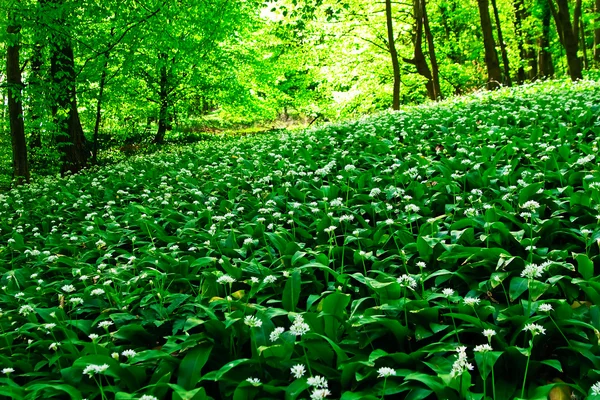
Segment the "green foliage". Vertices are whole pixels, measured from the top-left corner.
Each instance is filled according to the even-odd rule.
[[[341,399],[394,397],[459,399],[464,398],[545,398],[554,389],[581,398],[599,391],[598,332],[600,328],[600,284],[597,277],[599,254],[600,175],[597,168],[599,83],[585,80],[573,85],[558,81],[417,107],[317,129],[207,141],[151,155],[133,156],[129,161],[64,179],[48,179],[0,197],[0,301],[1,395],[16,398],[164,398],[199,399],[320,398],[326,394]]]

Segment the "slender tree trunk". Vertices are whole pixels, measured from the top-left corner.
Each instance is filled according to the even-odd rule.
[[[104,91],[106,80],[109,56],[107,54],[104,61],[103,68],[101,74],[99,86],[99,90],[96,107],[96,115],[94,128],[93,135],[92,158],[93,164],[97,164],[97,157],[99,144],[98,142],[99,130],[101,122],[101,109],[103,98]]]
[[[581,30],[580,28],[581,34],[581,42],[583,58],[583,68],[587,70],[588,68],[589,70],[589,65],[587,51],[587,47],[585,33],[585,27],[583,19],[581,19],[580,24]]]
[[[432,100],[436,100],[436,93],[433,81],[433,76],[429,67],[422,48],[424,21],[422,0],[414,0],[413,4],[415,23],[415,33],[413,38],[414,46],[414,57],[411,59],[404,59],[405,62],[415,65],[418,74],[427,79],[426,86],[428,97]]]
[[[13,175],[17,185],[29,182],[30,178],[27,156],[27,151],[24,126],[22,103],[22,91],[23,87],[20,66],[19,57],[20,47],[19,42],[20,26],[13,22],[9,14],[9,24],[7,28],[8,39],[7,50],[7,75],[8,97],[8,111],[12,145],[13,159]]]
[[[508,87],[512,86],[512,83],[510,75],[510,69],[508,55],[507,57],[506,44],[504,43],[503,36],[501,26],[501,22],[499,16],[496,0],[491,0],[492,7],[496,24],[496,28],[498,37],[498,41],[500,44],[501,54],[503,62],[504,72],[504,82]]]
[[[41,83],[42,83],[41,70],[43,64],[42,47],[41,43],[36,43],[33,49],[33,53],[31,59],[31,76],[29,80],[29,91],[32,95],[30,118],[32,128],[31,135],[30,148],[41,148],[41,128],[39,122],[41,118],[42,104],[41,100],[42,96]]]
[[[483,36],[485,55],[485,59],[488,75],[487,89],[492,90],[497,89],[500,85],[502,81],[502,76],[497,53],[495,47],[495,43],[493,35],[493,31],[489,13],[489,0],[478,0],[478,5]]]
[[[439,78],[439,68],[437,60],[433,38],[429,23],[426,4],[426,0],[423,0],[423,18],[425,33],[427,39],[429,56],[430,58],[432,73],[434,94],[436,99],[439,100],[443,99],[443,95],[441,91],[440,83]]]
[[[386,16],[386,21],[388,41],[388,48],[391,58],[393,70],[393,99],[392,110],[399,110],[400,102],[400,84],[401,86],[400,68],[398,56],[395,44],[393,29],[392,9],[391,0],[385,0],[386,8],[385,7]]]
[[[554,6],[553,0],[548,0],[559,34],[562,38],[561,42],[565,50],[570,77],[574,81],[579,79],[583,79],[581,62],[578,56],[578,39],[579,17],[581,14],[581,0],[577,0],[575,8],[575,17],[574,24],[571,24],[569,6],[568,0],[556,0],[558,6],[558,10]]]
[[[552,77],[554,74],[554,67],[552,58],[552,54],[550,51],[550,26],[552,14],[549,4],[546,0],[538,0],[542,11],[542,34],[538,39],[538,44],[539,50],[538,57],[539,75],[542,77]]]
[[[595,0],[595,11],[598,15],[595,20],[596,27],[594,30],[594,59],[597,64],[600,65],[600,0]]]
[[[522,84],[526,78],[524,64],[527,58],[526,52],[524,46],[525,39],[524,38],[524,34],[522,26],[522,22],[525,18],[524,0],[514,0],[513,5],[515,14],[515,18],[514,22],[515,32],[517,39],[520,61],[519,66],[517,72],[517,80],[518,84]]]
[[[158,129],[152,143],[160,144],[164,143],[164,139],[168,126],[168,108],[169,104],[168,93],[168,81],[167,58],[167,54],[162,54],[158,57],[163,61],[160,67],[160,90],[159,88],[160,106],[158,120]]]

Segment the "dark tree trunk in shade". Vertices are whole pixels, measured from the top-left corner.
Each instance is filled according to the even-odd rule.
[[[19,38],[20,26],[9,23],[7,30],[8,43],[7,46],[7,67],[6,71],[9,121],[11,137],[13,158],[13,174],[16,184],[19,185],[29,181],[30,177],[28,165],[27,154],[22,105],[22,91],[23,87],[19,60],[20,50]]]
[[[524,65],[527,59],[527,57],[524,43],[525,43],[523,28],[523,21],[525,18],[524,0],[515,0],[513,4],[515,15],[514,24],[518,47],[519,52],[520,62],[519,66],[517,70],[517,80],[518,84],[522,84],[526,78],[526,74]]]
[[[436,55],[432,32],[431,31],[427,11],[426,0],[422,0],[423,8],[423,18],[425,33],[427,39],[429,56],[431,64],[433,83],[433,87],[435,96],[437,100],[443,99],[443,95],[441,91],[439,77],[439,68]]]
[[[583,68],[587,70],[588,68],[589,70],[589,64],[587,50],[587,46],[585,34],[585,26],[583,18],[582,17],[580,24],[581,40],[581,44],[583,59],[582,57],[583,64]]]
[[[168,116],[169,101],[168,97],[169,93],[168,86],[169,82],[167,64],[167,55],[162,53],[159,57],[162,61],[160,66],[159,97],[160,98],[159,103],[158,129],[152,143],[160,144],[164,143],[165,134],[169,127],[169,114]]]
[[[433,81],[433,76],[429,67],[422,48],[423,42],[424,20],[422,0],[414,0],[413,4],[413,8],[415,23],[415,33],[413,38],[414,46],[414,55],[412,59],[404,59],[405,62],[415,65],[418,74],[426,78],[426,87],[429,99],[436,100],[436,93]]]
[[[491,2],[495,20],[498,39],[500,46],[503,63],[504,71],[504,84],[510,87],[512,83],[510,75],[510,70],[509,61],[506,48],[506,44],[504,43],[502,31],[501,26],[501,22],[499,16],[496,0],[491,0]]]
[[[578,56],[578,33],[579,21],[577,17],[572,25],[570,18],[569,4],[568,0],[556,0],[558,7],[555,7],[553,0],[548,0],[549,5],[563,46],[565,50],[570,77],[574,81],[582,78],[582,68],[581,61]],[[575,8],[575,16],[581,15],[581,0],[577,0]]]
[[[52,108],[52,113],[57,130],[56,141],[62,154],[61,165],[61,173],[76,173],[86,167],[89,155],[87,148],[87,142],[82,127],[78,111],[76,96],[76,78],[73,49],[69,36],[61,31],[52,31],[49,38],[50,52],[50,72],[53,85]],[[48,7],[61,6],[63,0],[39,0],[43,8]],[[61,17],[54,21],[58,26],[66,26],[64,19]],[[56,13],[55,9],[46,11]]]
[[[92,156],[92,160],[93,164],[97,164],[97,159],[99,144],[99,132],[101,121],[101,110],[103,98],[104,90],[106,82],[108,63],[109,58],[107,53],[103,66],[101,74],[99,86],[99,92],[97,100],[96,109],[96,114],[93,135]]]
[[[488,80],[487,87],[490,91],[499,88],[502,81],[502,76],[494,41],[493,32],[489,11],[489,0],[477,0],[479,10],[481,27],[483,35],[484,48],[485,52],[485,61],[488,74]]]
[[[542,24],[542,33],[538,40],[538,48],[539,46],[538,58],[539,76],[544,77],[552,77],[554,74],[554,66],[551,52],[550,51],[550,27],[552,15],[550,7],[546,0],[538,0],[542,13],[541,12]]]
[[[393,29],[392,8],[391,0],[386,0],[385,3],[386,22],[388,42],[388,48],[391,58],[393,70],[393,95],[392,110],[399,110],[400,102],[400,83],[401,85],[400,68],[398,54],[396,49]]]
[[[29,91],[33,93],[30,105],[30,118],[32,129],[31,133],[30,148],[41,148],[41,128],[39,122],[41,118],[42,107],[42,102],[40,99],[43,97],[41,88],[42,86],[42,81],[41,72],[43,63],[42,46],[40,43],[36,43],[33,49],[33,53],[31,59],[31,76],[29,79]]]

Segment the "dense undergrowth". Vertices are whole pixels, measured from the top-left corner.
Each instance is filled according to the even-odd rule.
[[[600,83],[586,81],[577,84],[554,82],[464,98],[302,132],[247,137],[235,140],[204,142],[169,153],[140,156],[123,163],[60,180],[50,179],[0,196],[1,249],[0,395],[15,398],[113,398],[238,399],[309,398],[375,399],[385,397],[416,399],[548,398],[592,398],[599,393],[600,282],[596,275],[600,241],[600,173],[598,166]]]

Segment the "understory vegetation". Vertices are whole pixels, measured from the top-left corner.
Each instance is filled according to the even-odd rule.
[[[0,195],[0,396],[19,399],[113,399],[302,399],[539,399],[600,398],[600,282],[598,278],[600,235],[600,174],[597,157],[600,140],[600,83],[586,80],[575,83],[559,80],[485,93],[383,113],[358,120],[306,130],[210,140],[142,156],[104,168],[94,167],[72,176],[42,179]]]

